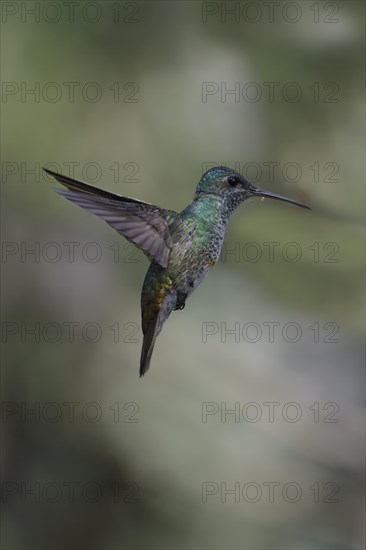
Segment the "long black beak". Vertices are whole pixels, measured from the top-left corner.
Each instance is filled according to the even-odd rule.
[[[266,197],[290,203],[306,209],[311,209],[310,207],[305,204],[289,198],[276,194],[251,186],[250,191],[250,196]]]

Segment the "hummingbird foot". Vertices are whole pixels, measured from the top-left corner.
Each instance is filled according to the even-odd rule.
[[[177,301],[175,307],[173,308],[175,311],[178,310],[183,310],[185,306],[185,302],[187,295],[185,294],[178,294],[177,299]]]

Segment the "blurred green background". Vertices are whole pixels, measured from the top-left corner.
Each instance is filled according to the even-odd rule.
[[[3,2],[2,22],[2,311],[3,483],[2,546],[11,549],[218,548],[361,549],[364,533],[364,156],[364,2],[249,3],[245,2],[104,2],[75,2],[73,10],[63,2]],[[179,211],[192,200],[194,188],[206,167],[223,163],[236,168],[260,186],[310,203],[311,213],[277,202],[253,200],[238,209],[230,223],[221,260],[181,313],[173,313],[158,340],[149,373],[140,381],[138,374],[141,339],[139,299],[148,260],[100,220],[61,199],[51,189],[56,186],[39,168],[45,166],[105,188]],[[267,324],[276,322],[272,343]],[[277,163],[270,179],[268,163]],[[273,257],[269,255],[269,242],[275,243]],[[273,499],[267,487],[274,482]]]

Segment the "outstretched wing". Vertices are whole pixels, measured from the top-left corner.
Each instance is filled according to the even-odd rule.
[[[120,196],[48,170],[43,169],[68,189],[67,190],[55,189],[57,193],[74,203],[100,217],[131,242],[145,252],[149,259],[153,259],[163,267],[167,266],[170,250],[173,246],[171,234],[178,230],[181,223],[179,214],[173,211],[162,209],[157,206],[131,198]]]

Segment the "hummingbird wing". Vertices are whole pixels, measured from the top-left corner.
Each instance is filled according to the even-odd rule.
[[[181,219],[179,214],[173,211],[162,209],[157,206],[130,198],[117,195],[54,172],[44,169],[49,174],[66,187],[67,190],[54,189],[57,193],[74,203],[100,217],[127,239],[141,249],[149,258],[154,260],[165,268],[168,262],[169,254],[173,244],[171,235],[176,233],[181,224]]]

